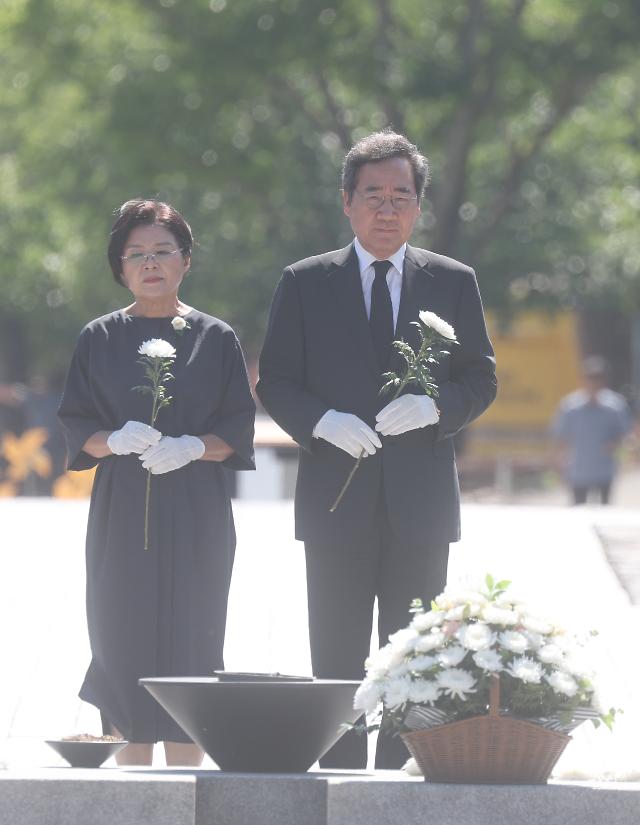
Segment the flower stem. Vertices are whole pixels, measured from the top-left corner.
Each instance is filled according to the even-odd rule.
[[[347,478],[336,499],[330,508],[330,512],[334,512],[338,506],[359,466],[364,455],[364,450],[362,450]]]
[[[145,503],[144,543],[144,550],[147,551],[149,546],[148,537],[149,513],[151,482],[151,471],[147,470],[147,477]],[[150,426],[154,426],[157,415],[158,392],[160,375],[156,372],[153,398],[153,402]]]
[[[151,473],[149,469],[147,477],[146,489],[145,508],[144,540],[144,551],[148,550],[148,533],[149,511],[150,492],[151,480]]]
[[[358,469],[365,454],[365,450],[362,450],[347,478],[336,499],[330,508],[330,512],[334,512],[340,503],[341,500],[350,484],[353,477]],[[406,376],[401,382],[391,400],[395,400],[406,384]]]

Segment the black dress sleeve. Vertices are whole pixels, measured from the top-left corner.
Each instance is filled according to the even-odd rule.
[[[90,384],[90,349],[91,345],[89,331],[85,329],[81,334],[72,358],[58,412],[58,416],[62,426],[67,446],[67,469],[79,471],[89,469],[95,466],[100,460],[83,451],[83,446],[90,436],[104,428],[101,422],[93,400]]]
[[[250,389],[246,367],[241,347],[233,331],[229,329],[223,336],[223,385],[222,401],[212,417],[208,431],[224,440],[235,452],[221,463],[232,470],[255,470],[253,441],[254,437],[255,405]]]

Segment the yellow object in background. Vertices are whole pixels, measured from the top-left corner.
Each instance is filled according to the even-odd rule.
[[[507,329],[501,329],[492,313],[486,314],[489,332],[496,353],[498,384],[498,394],[495,402],[479,420],[482,427],[501,427],[538,430],[548,428],[560,399],[580,385],[580,356],[575,317],[570,312],[552,316],[530,312],[518,316]]]
[[[76,499],[89,497],[91,492],[96,469],[95,467],[91,469],[79,472],[67,472],[56,480],[53,485],[52,493],[55,498]]]
[[[497,399],[482,416],[468,428],[468,437],[461,456],[463,468],[478,466],[514,466],[546,468],[555,466],[557,458],[549,427],[561,398],[579,386],[581,357],[575,316],[569,312],[552,315],[539,312],[529,312],[519,315],[507,326],[501,325],[495,315],[488,311],[486,315],[489,332],[496,353],[498,388]]]
[[[8,464],[6,475],[10,482],[23,482],[32,472],[44,479],[52,473],[51,457],[43,445],[49,440],[49,434],[45,428],[38,427],[25,431],[22,435],[17,436],[10,432],[4,435],[2,441],[2,455]]]

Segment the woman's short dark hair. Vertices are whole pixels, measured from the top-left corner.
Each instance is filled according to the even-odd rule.
[[[347,195],[347,201],[350,203],[358,181],[358,174],[360,167],[367,163],[378,162],[396,157],[402,157],[407,159],[411,165],[417,197],[420,201],[429,177],[428,161],[406,137],[390,130],[385,130],[368,135],[357,142],[349,151],[345,157],[342,172],[342,189]]]
[[[190,257],[193,244],[193,238],[191,228],[182,215],[170,204],[154,199],[135,199],[126,202],[115,211],[117,218],[111,230],[108,248],[108,259],[114,278],[118,284],[124,285],[122,278],[122,255],[131,231],[137,226],[159,224],[164,226],[174,237],[185,258]]]

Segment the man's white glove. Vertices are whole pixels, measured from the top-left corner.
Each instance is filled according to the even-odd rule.
[[[148,470],[153,474],[161,474],[178,469],[195,460],[201,458],[205,451],[205,445],[200,438],[189,435],[184,435],[177,437],[163,436],[157,445],[148,448],[140,457],[144,469]]]
[[[382,446],[378,435],[364,421],[352,414],[339,412],[332,409],[326,412],[314,427],[313,437],[322,438],[337,447],[345,451],[355,458],[359,458],[363,451],[365,456],[374,454],[376,450]]]
[[[406,394],[392,401],[379,412],[376,417],[376,430],[386,436],[398,435],[414,429],[420,428],[437,423],[439,419],[439,414],[433,399],[425,395]]]
[[[141,454],[149,447],[157,444],[161,438],[161,432],[142,422],[134,420],[130,420],[119,430],[113,431],[107,439],[107,445],[111,452],[117,455],[127,455],[133,453]]]

